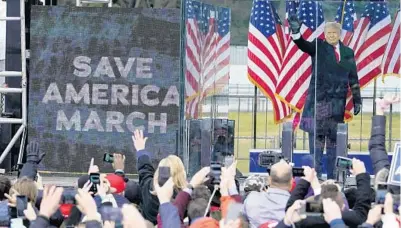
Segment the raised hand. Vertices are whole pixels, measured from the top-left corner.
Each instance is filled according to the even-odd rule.
[[[143,134],[143,130],[137,130],[139,129],[135,130],[134,135],[132,137],[133,142],[134,146],[137,151],[144,150],[146,145],[147,137],[144,138]]]
[[[112,165],[115,171],[116,170],[124,170],[125,166],[125,155],[120,154],[116,153],[113,154],[114,159]]]
[[[374,101],[376,101],[376,105],[378,114],[382,115],[389,108],[391,104],[399,103],[400,101],[400,96],[396,94],[384,94],[386,95],[382,98],[378,98]]]
[[[94,165],[94,158],[92,158],[90,162],[89,168],[88,170],[88,174],[95,173],[99,173],[99,169],[97,165]]]
[[[311,168],[309,166],[305,166],[301,167],[304,169],[304,177],[301,178],[309,182],[310,183],[312,183],[316,175],[316,173],[315,169]]]
[[[195,188],[202,184],[208,180],[207,176],[210,172],[210,167],[204,167],[195,174],[191,179],[190,184]]]
[[[299,20],[296,15],[291,15],[288,19],[290,30],[291,28],[292,34],[296,34],[300,33],[301,26],[302,24]]]
[[[333,220],[342,218],[342,215],[341,210],[339,206],[336,202],[329,198],[325,198],[327,199],[323,199],[322,203],[323,203],[324,214],[324,218],[327,223],[330,224]]]
[[[61,187],[50,186],[46,186],[43,192],[43,198],[40,205],[40,215],[45,216],[43,217],[49,218],[56,212],[59,207],[60,200],[62,196],[63,190],[63,188]]]
[[[170,177],[164,185],[160,187],[157,180],[155,178],[154,181],[154,185],[156,193],[160,203],[161,204],[168,202],[170,202],[171,199],[173,195],[174,189],[174,183],[171,177]]]
[[[353,158],[352,163],[352,169],[350,170],[351,174],[353,174],[354,176],[358,176],[357,175],[362,173],[366,173],[366,171],[365,164],[361,161],[357,159]]]

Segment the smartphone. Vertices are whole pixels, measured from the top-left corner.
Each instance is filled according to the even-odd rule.
[[[163,186],[167,181],[170,177],[171,176],[170,171],[170,167],[164,166],[160,166],[159,169],[158,178],[158,182],[159,186]]]
[[[293,167],[292,169],[292,173],[293,177],[303,177],[304,175],[304,169],[300,167]]]
[[[336,159],[336,167],[340,169],[351,169],[352,167],[352,159],[344,157],[338,156]]]
[[[77,194],[76,190],[72,189],[65,189],[63,192],[62,198],[62,202],[60,203],[65,204],[69,204],[76,205],[75,195]]]
[[[231,203],[229,208],[228,209],[225,221],[226,224],[230,221],[236,220],[241,214],[243,210],[243,204],[237,203]]]
[[[97,193],[97,187],[100,183],[100,174],[98,173],[92,173],[89,175],[89,179],[92,184],[91,189],[90,187],[90,192]]]
[[[27,205],[28,201],[26,196],[24,196],[18,195],[16,198],[16,202],[17,216],[18,218],[23,217],[25,217],[24,213],[24,209],[25,210],[27,209]]]
[[[380,205],[384,205],[385,201],[386,194],[389,192],[391,193],[387,183],[378,183],[376,191],[375,202],[375,204]],[[397,194],[392,194],[393,200],[393,209],[394,213],[398,214],[399,212],[398,208],[400,204],[400,196]],[[382,209],[382,214],[384,214],[384,209]]]
[[[375,202],[375,204],[384,204],[385,200],[385,197],[388,191],[388,187],[387,183],[378,183],[376,191]]]
[[[103,157],[103,161],[108,163],[112,163],[114,162],[114,158],[113,154],[107,153],[105,153]]]
[[[322,203],[320,203],[316,201],[308,202],[309,201],[304,201],[303,203],[302,201],[301,207],[298,212],[300,216],[321,216],[324,212]]]
[[[219,185],[221,180],[220,178],[221,174],[221,170],[222,164],[218,162],[214,161],[215,162],[211,162],[210,167],[210,171],[212,178],[213,176],[212,184],[217,185]]]
[[[102,206],[100,209],[100,211],[101,217],[103,221],[111,221],[118,222],[123,220],[123,216],[120,208],[116,208],[111,206]]]

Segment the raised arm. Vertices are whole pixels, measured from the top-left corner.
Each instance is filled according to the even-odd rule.
[[[300,32],[301,26],[302,25],[301,23],[295,15],[292,15],[288,20],[290,29],[291,29],[292,34],[291,36],[294,42],[298,47],[300,50],[304,52],[310,54],[308,55],[314,56],[316,52],[316,40],[313,42],[306,41],[302,36]]]
[[[384,112],[389,108],[391,104],[397,103],[400,101],[400,97],[394,95],[386,94],[383,99],[376,99],[376,115],[372,117],[372,121],[371,136],[369,142],[369,151],[373,166],[375,175],[382,169],[385,168],[390,169],[390,163],[388,159],[388,155],[386,151],[385,144],[385,136],[386,118]]]

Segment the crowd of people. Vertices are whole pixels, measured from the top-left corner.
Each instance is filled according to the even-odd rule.
[[[45,155],[40,150],[40,143],[30,142],[27,148],[27,161],[24,165],[17,180],[13,183],[5,176],[0,176],[0,227],[30,227],[34,228],[51,227],[112,227],[143,228],[147,227],[170,228],[183,227],[198,228],[228,228],[251,227],[261,228],[312,227],[320,228],[327,227],[335,228],[350,227],[370,228],[375,227],[393,228],[400,227],[400,218],[398,206],[400,186],[389,186],[383,202],[377,204],[376,193],[378,184],[387,181],[390,165],[385,147],[385,136],[386,118],[384,113],[391,104],[399,101],[399,97],[389,96],[377,100],[377,115],[372,117],[372,126],[369,150],[375,174],[374,184],[371,188],[371,178],[362,161],[353,159],[350,171],[356,179],[356,187],[344,188],[333,180],[319,181],[314,167],[304,166],[304,177],[294,178],[292,174],[292,166],[283,160],[273,165],[267,177],[259,176],[249,176],[244,185],[244,191],[240,190],[239,182],[236,178],[236,161],[226,167],[221,167],[221,173],[213,172],[210,167],[203,167],[188,180],[182,160],[173,154],[162,159],[156,169],[152,164],[152,154],[146,151],[146,138],[139,129],[131,136],[136,152],[139,181],[129,180],[124,174],[125,162],[125,155],[114,154],[113,165],[115,172],[111,174],[103,174],[91,159],[88,174],[80,177],[75,188],[44,186],[37,172],[37,167]],[[92,174],[99,174],[99,183],[92,179]],[[26,205],[21,212],[21,199],[26,199]],[[165,176],[166,169],[169,173],[164,182],[160,182]]]

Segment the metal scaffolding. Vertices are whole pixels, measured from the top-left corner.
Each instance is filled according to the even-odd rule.
[[[27,85],[26,62],[26,46],[25,11],[25,0],[20,0],[20,17],[1,17],[0,21],[20,21],[21,32],[20,36],[21,42],[21,72],[13,71],[0,71],[0,77],[21,77],[21,88],[0,88],[0,93],[4,94],[13,93],[20,93],[22,98],[21,103],[21,108],[22,118],[10,118],[0,117],[0,124],[21,124],[21,125],[10,141],[0,157],[0,164],[1,164],[19,138],[21,137],[21,142],[19,154],[18,159],[18,164],[22,164],[22,160],[25,142],[26,137],[27,119]]]

